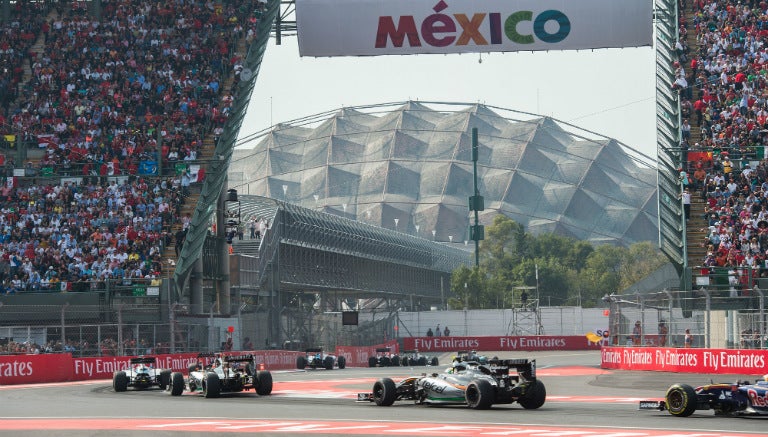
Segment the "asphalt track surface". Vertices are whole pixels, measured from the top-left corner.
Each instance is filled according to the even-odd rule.
[[[384,376],[396,378],[426,372],[442,371],[446,367],[352,368],[331,371],[321,370],[273,372],[274,390],[271,396],[259,396],[251,391],[209,400],[188,392],[178,398],[158,390],[114,393],[108,380],[55,384],[0,387],[0,436],[61,436],[162,437],[262,435],[267,436],[557,436],[618,437],[754,436],[768,434],[768,418],[715,417],[711,411],[701,411],[688,418],[671,417],[667,412],[637,411],[638,400],[661,398],[669,385],[678,382],[700,385],[712,381],[710,376],[672,373],[612,371],[599,368],[599,351],[584,352],[541,352],[496,354],[502,358],[527,357],[537,359],[538,376],[547,387],[547,402],[539,410],[524,410],[518,404],[496,406],[487,411],[478,411],[459,406],[441,407],[417,405],[404,401],[387,408],[356,401],[356,393],[370,391],[375,380]],[[715,376],[715,382],[730,382],[740,379],[755,379],[754,375]]]

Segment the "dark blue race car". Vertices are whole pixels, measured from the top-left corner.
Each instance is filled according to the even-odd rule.
[[[716,383],[700,386],[695,388],[686,384],[674,384],[667,390],[664,400],[650,400],[640,401],[639,410],[650,410],[667,411],[674,416],[685,417],[692,415],[696,410],[713,410],[718,415],[736,416],[741,415],[768,415],[768,374],[763,379],[752,383],[748,381],[741,381],[734,383]]]

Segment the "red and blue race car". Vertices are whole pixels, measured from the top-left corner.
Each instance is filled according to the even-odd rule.
[[[695,388],[686,384],[674,384],[667,390],[664,400],[645,400],[639,402],[639,410],[655,410],[662,411],[667,410],[672,416],[685,417],[692,415],[696,410],[713,410],[716,415],[734,416],[745,415],[768,415],[768,374],[764,378],[753,383],[746,381],[738,381],[734,383],[713,383]]]

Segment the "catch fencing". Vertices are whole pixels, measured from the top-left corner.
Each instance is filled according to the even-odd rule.
[[[736,290],[722,289],[702,285],[697,289],[690,291],[663,291],[655,293],[612,295],[603,298],[609,307],[609,337],[607,342],[613,346],[641,346],[746,349],[767,349],[768,345],[766,334],[765,291],[757,287]],[[686,336],[690,339],[687,343]]]

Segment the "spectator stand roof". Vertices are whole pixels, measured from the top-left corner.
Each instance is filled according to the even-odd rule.
[[[640,241],[658,240],[655,160],[621,143],[551,118],[481,104],[421,102],[410,101],[339,109],[272,126],[270,130],[245,139],[234,153],[229,173],[229,186],[253,194],[280,199],[315,210],[328,212],[378,226],[446,242],[463,243],[466,239],[470,216],[466,201],[472,193],[471,129],[479,129],[478,185],[486,204],[480,220],[488,225],[496,214],[504,214],[525,226],[530,233],[550,232],[592,242],[627,245]]]

